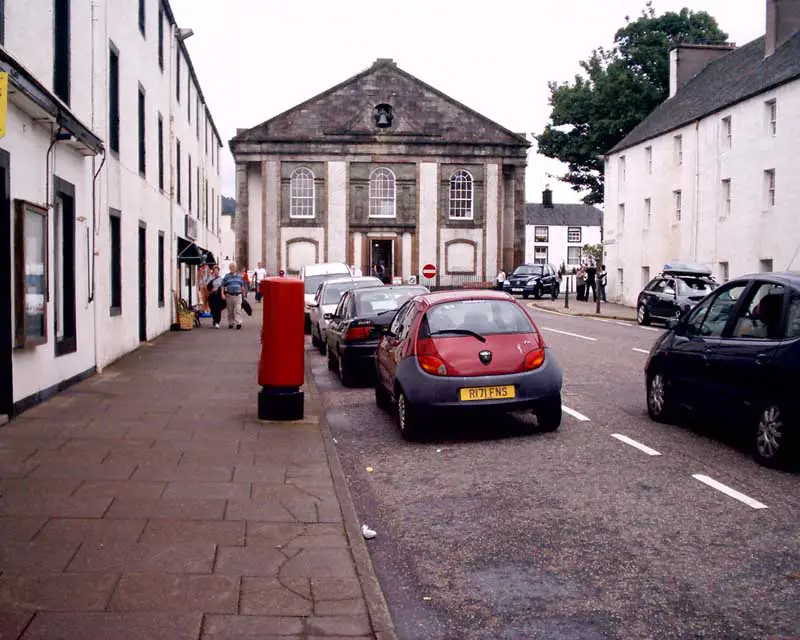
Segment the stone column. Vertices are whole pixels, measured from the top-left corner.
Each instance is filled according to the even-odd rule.
[[[485,191],[486,207],[484,243],[484,269],[485,279],[496,277],[498,266],[498,245],[499,241],[498,230],[499,211],[498,210],[500,189],[499,174],[499,166],[495,163],[486,164],[486,187]]]
[[[438,167],[436,163],[430,162],[421,162],[419,168],[420,183],[419,188],[419,223],[417,231],[418,255],[420,269],[427,263],[435,264],[440,270],[443,265],[437,265],[438,244]]]
[[[280,227],[281,186],[280,161],[270,160],[265,163],[265,208],[263,212],[266,222],[264,226],[266,235],[264,244],[266,252],[264,264],[269,273],[277,273],[279,268],[287,269],[286,264],[281,264]]]
[[[503,270],[507,273],[511,273],[514,269],[518,265],[514,264],[514,196],[514,166],[503,165],[503,200],[502,223],[502,262]]]
[[[514,267],[523,263],[525,258],[525,168],[522,164],[515,167],[514,184],[514,222],[513,245],[513,255]]]
[[[248,186],[248,164],[245,162],[236,162],[236,169],[237,203],[235,219],[235,261],[245,264],[249,264],[249,209]]]
[[[327,249],[329,262],[343,262],[347,260],[347,213],[346,209],[347,203],[347,163],[342,161],[328,161],[327,166],[327,188],[328,192],[327,213],[328,237]]]

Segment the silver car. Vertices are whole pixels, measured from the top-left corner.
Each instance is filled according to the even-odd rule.
[[[324,353],[326,341],[326,331],[328,323],[324,316],[334,311],[341,297],[346,291],[356,288],[382,286],[383,282],[379,278],[368,276],[363,277],[343,277],[331,278],[321,283],[317,289],[313,302],[309,305],[310,311],[310,331],[312,339],[312,344]]]

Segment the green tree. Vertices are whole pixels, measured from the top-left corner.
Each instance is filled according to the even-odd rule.
[[[596,245],[584,244],[582,251],[582,257],[586,258],[590,257],[594,259],[596,265],[600,265],[603,261],[603,248],[602,244],[594,244]]]
[[[648,2],[641,16],[633,22],[626,17],[626,25],[616,32],[612,50],[596,49],[588,59],[579,63],[583,73],[576,76],[571,83],[549,82],[551,113],[550,122],[537,138],[539,152],[568,164],[568,172],[559,179],[571,185],[574,191],[587,192],[582,201],[588,204],[603,203],[603,156],[623,138],[669,95],[669,49],[680,43],[705,44],[723,44],[729,36],[720,30],[715,19],[706,12],[693,12],[686,8],[656,17],[652,2]]]

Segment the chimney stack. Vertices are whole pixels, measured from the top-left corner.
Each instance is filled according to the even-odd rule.
[[[780,46],[800,29],[800,0],[767,0],[766,15],[765,57],[772,55]]]
[[[547,186],[542,193],[542,203],[545,208],[553,208],[552,191]]]
[[[708,64],[735,49],[734,42],[718,45],[681,44],[670,50],[669,55],[670,66],[669,97],[673,97],[680,89],[703,70]]]

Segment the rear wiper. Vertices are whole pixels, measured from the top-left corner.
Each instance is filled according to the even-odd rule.
[[[470,330],[464,329],[444,329],[432,332],[428,335],[433,336],[447,334],[451,334],[466,335],[471,336],[477,339],[482,342],[486,343],[486,338],[480,334],[476,332]]]

